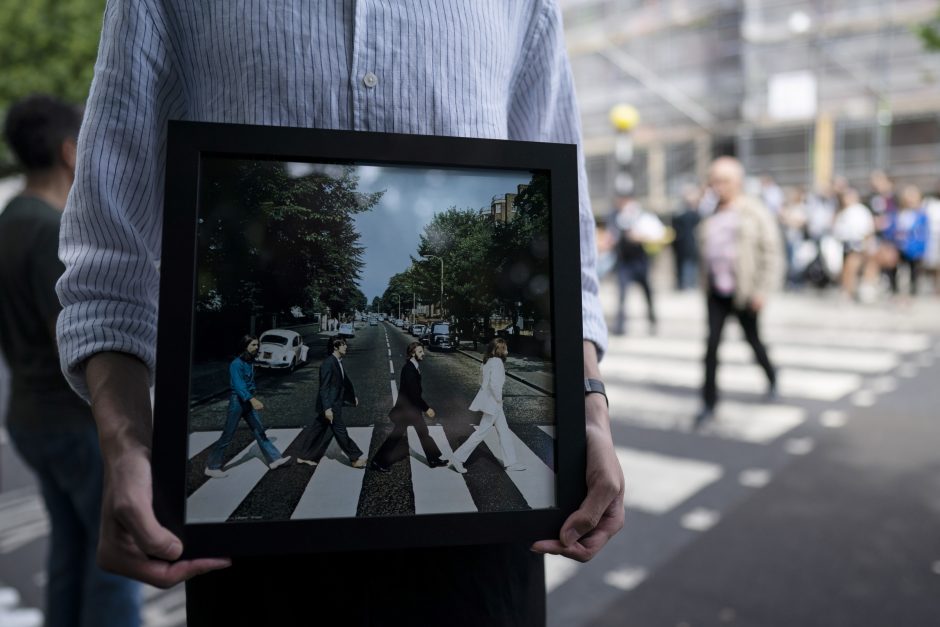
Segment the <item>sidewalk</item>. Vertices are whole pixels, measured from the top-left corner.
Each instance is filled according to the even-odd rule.
[[[536,389],[550,396],[554,396],[554,378],[551,363],[546,360],[529,357],[517,357],[509,355],[506,360],[506,372],[507,376]],[[477,361],[482,363],[484,353],[482,349],[483,343],[477,345],[481,348],[474,350],[471,344],[462,342],[458,352]]]

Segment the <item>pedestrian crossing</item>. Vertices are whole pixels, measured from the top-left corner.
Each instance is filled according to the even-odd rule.
[[[203,481],[187,499],[186,520],[190,523],[210,523],[241,519],[237,513],[243,509],[252,510],[252,519],[258,519],[257,507],[243,507],[247,501],[263,502],[266,495],[258,493],[269,489],[279,473],[286,473],[292,464],[272,471],[268,468],[256,443],[252,440],[223,466],[226,476]],[[321,461],[298,489],[300,494],[290,494],[292,487],[278,488],[277,502],[297,502],[288,518],[295,519],[355,517],[364,491],[365,470],[353,468],[334,439]],[[469,474],[462,475],[447,467],[429,468],[416,432],[410,426],[407,432],[409,451],[409,485],[414,501],[414,514],[464,513],[480,511],[467,478],[472,475],[474,463],[468,464]],[[521,436],[512,432],[516,454],[526,470],[502,471],[523,497],[528,508],[541,509],[555,506],[555,473]],[[192,460],[202,460],[222,431],[192,433],[189,440],[190,472],[198,472],[200,466]],[[268,436],[283,451],[287,452],[301,433],[301,428],[267,430]],[[348,427],[349,435],[363,451],[370,451],[375,436],[373,427]],[[454,453],[443,425],[429,425],[429,433],[446,459]],[[488,434],[479,448],[498,460],[501,451],[495,430]],[[553,428],[543,431],[553,438]]]
[[[906,317],[904,312],[855,308],[836,309],[826,300],[796,296],[768,309],[762,317],[761,334],[777,372],[777,399],[767,399],[767,381],[735,321],[726,326],[719,354],[718,387],[721,397],[714,419],[696,431],[692,421],[701,408],[707,326],[700,294],[671,294],[662,298],[656,335],[648,335],[644,309],[634,310],[629,335],[611,337],[601,368],[606,385],[615,450],[625,477],[626,528],[592,561],[582,565],[554,555],[545,558],[550,627],[589,623],[590,612],[573,609],[589,593],[597,610],[640,584],[677,552],[720,523],[723,517],[747,496],[770,485],[791,460],[814,453],[823,435],[848,426],[857,407],[873,407],[933,363],[940,354],[936,324],[920,314],[915,318]],[[615,298],[605,302],[610,315]]]

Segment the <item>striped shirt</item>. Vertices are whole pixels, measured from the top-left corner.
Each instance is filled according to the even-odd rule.
[[[186,0],[108,0],[101,43],[79,143],[76,179],[63,219],[59,253],[67,269],[56,287],[64,308],[57,324],[62,366],[74,388],[88,397],[80,366],[93,353],[115,350],[135,355],[154,368],[167,121],[171,119],[572,143],[580,144],[579,118],[563,39],[560,10],[552,0],[452,2],[448,0],[378,1],[230,0],[209,3]],[[580,239],[584,336],[604,351],[607,333],[599,304],[595,266],[594,221],[588,200],[582,153],[579,149]]]

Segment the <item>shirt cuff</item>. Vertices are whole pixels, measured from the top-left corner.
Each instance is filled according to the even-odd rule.
[[[596,345],[598,360],[600,362],[607,350],[608,335],[607,328],[602,312],[601,304],[598,295],[590,292],[582,292],[582,309],[583,339],[591,341]]]

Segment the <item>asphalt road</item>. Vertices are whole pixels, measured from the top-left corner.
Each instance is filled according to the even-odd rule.
[[[595,560],[584,565],[556,558],[547,560],[548,614],[551,627],[595,625],[689,627],[740,625],[748,627],[930,627],[940,624],[940,484],[940,452],[937,416],[940,351],[940,298],[921,297],[910,308],[886,303],[866,308],[843,304],[828,296],[782,294],[772,301],[762,321],[764,335],[781,373],[779,401],[767,403],[762,400],[763,382],[733,322],[727,329],[721,368],[723,403],[717,423],[701,433],[688,430],[698,403],[705,314],[698,293],[659,294],[660,329],[656,337],[646,335],[641,300],[633,294],[631,335],[613,339],[602,366],[611,399],[614,442],[628,481],[627,526]],[[17,589],[21,596],[17,611],[41,607],[47,525],[35,485],[7,443],[0,439],[0,584]],[[387,348],[392,348],[396,383],[408,335],[388,327],[389,347],[384,349],[384,327],[373,327],[375,343],[363,332],[350,342],[349,372],[360,392],[361,406],[348,414],[360,429],[373,429],[367,441],[371,448],[392,401]],[[480,366],[462,355],[431,353],[423,366],[427,400],[440,411],[445,430],[465,433],[467,416],[443,401],[451,387],[473,394]],[[318,364],[313,362],[287,377],[266,377],[263,391],[269,432],[299,428],[309,411],[315,385]],[[147,627],[184,626],[184,592],[180,586],[167,592],[147,588],[144,617]],[[517,435],[542,428],[522,422],[526,405],[543,401],[516,381],[506,381],[507,412]],[[395,468],[398,487],[421,468],[421,461],[415,455]],[[221,429],[222,407],[203,409],[207,429]],[[614,305],[608,285],[602,295],[608,310]],[[332,459],[335,471],[351,470]],[[481,461],[495,451],[480,449]],[[387,505],[403,506],[401,496]],[[363,486],[373,479],[361,472]],[[360,500],[349,505],[356,513]]]

